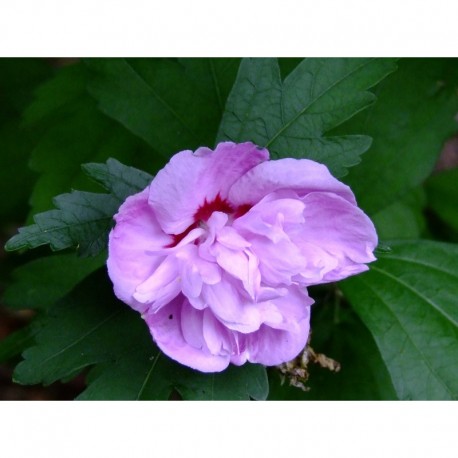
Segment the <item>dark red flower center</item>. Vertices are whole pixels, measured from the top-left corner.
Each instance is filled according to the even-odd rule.
[[[222,198],[218,193],[214,200],[209,202],[205,198],[203,205],[200,206],[194,215],[194,222],[207,221],[210,217],[215,211],[223,212],[229,214],[233,213],[234,210],[227,200]]]
[[[170,244],[166,245],[166,248],[170,248],[175,246],[189,234],[194,229],[198,227],[200,223],[208,221],[212,214],[217,211],[225,213],[232,216],[235,219],[241,217],[250,210],[252,206],[249,204],[243,204],[235,208],[225,199],[221,198],[220,194],[216,194],[218,195],[211,201],[204,200],[204,202],[194,214],[194,223],[188,227],[185,231],[179,234],[172,234],[173,240]]]

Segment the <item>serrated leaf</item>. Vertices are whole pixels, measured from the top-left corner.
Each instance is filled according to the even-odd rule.
[[[49,256],[31,261],[17,268],[12,274],[13,282],[6,289],[2,300],[8,307],[20,309],[33,308],[46,308],[63,298],[67,294],[82,280],[94,271],[104,265],[107,255],[103,253],[95,257],[83,258],[77,257],[75,253],[68,253]]]
[[[106,279],[106,274],[94,274],[81,283],[71,294],[50,309],[48,318],[36,336],[36,345],[23,353],[24,360],[16,368],[12,378],[18,383],[25,384],[50,383],[75,375],[87,366],[113,359],[117,353],[124,351],[130,344],[130,336],[142,331],[144,326],[142,321],[134,312],[114,299],[111,288]]]
[[[149,347],[144,345],[142,350],[141,346],[115,362],[96,367],[89,376],[89,386],[77,399],[84,400],[167,400],[175,389],[185,400],[245,400],[254,399],[259,400],[266,399],[268,392],[268,382],[265,368],[259,365],[247,364],[241,367],[231,366],[222,373],[212,374],[206,374],[195,371],[180,365],[171,360],[158,351],[153,352],[144,350]],[[150,337],[145,335],[145,344],[150,343]]]
[[[111,158],[107,160],[106,164],[91,163],[82,165],[84,172],[98,182],[121,202],[122,202],[129,196],[139,192],[146,188],[151,182],[154,177],[147,173],[132,167],[126,166]]]
[[[369,272],[348,279],[341,283],[342,289],[354,308],[373,335],[384,361],[390,373],[399,399],[458,399],[458,309],[456,300],[458,296],[458,245],[423,240],[419,241],[391,242],[392,252],[381,257],[376,263],[371,265]]]
[[[64,194],[56,197],[53,202],[58,209],[37,214],[34,218],[35,224],[18,229],[19,233],[11,238],[4,247],[8,252],[24,248],[32,249],[42,245],[49,244],[52,250],[57,251],[76,246],[79,253],[83,256],[95,256],[107,247],[107,236],[112,224],[112,218],[119,206],[118,200],[111,195],[75,191],[69,194]]]
[[[10,239],[5,246],[6,250],[12,251],[24,248],[34,248],[42,245],[49,244],[52,250],[58,251],[75,246],[81,256],[95,256],[106,248],[108,233],[112,226],[112,217],[127,196],[140,191],[151,181],[152,177],[148,174],[132,167],[128,167],[113,159],[109,159],[106,164],[87,164],[83,167],[87,174],[104,186],[112,194],[101,194],[78,191],[54,197],[54,203],[57,209],[34,215],[35,224],[21,228],[18,234]]]
[[[229,140],[237,142],[248,141],[267,147],[277,157],[293,157],[313,159],[326,164],[334,175],[341,176],[347,174],[347,169],[360,161],[359,156],[370,147],[370,138],[360,135],[336,137],[328,137],[324,134],[342,123],[374,102],[375,96],[366,90],[373,86],[396,68],[393,59],[304,59],[282,82],[277,59],[244,59],[242,63],[232,91],[228,99],[224,115],[218,132],[218,141]]]
[[[248,363],[240,367],[231,365],[224,371],[220,373],[208,374],[204,374],[181,367],[175,379],[175,389],[181,394],[184,399],[193,400],[266,400],[269,391],[269,387],[267,375],[265,367],[261,365]]]
[[[182,149],[194,149],[200,146],[212,144],[216,133],[220,116],[220,108],[212,90],[201,91],[202,81],[191,74],[195,67],[192,63],[186,68],[178,62],[170,59],[87,59],[86,64],[93,72],[93,76],[88,86],[91,95],[98,101],[99,107],[105,114],[118,121],[133,133],[146,141],[166,158]],[[202,73],[198,64],[198,75]],[[197,87],[194,81],[198,81]]]
[[[4,362],[19,355],[24,349],[28,347],[33,343],[34,337],[34,332],[32,326],[27,326],[16,331],[0,341],[0,362]]]
[[[458,67],[456,59],[404,59],[399,62],[399,69],[376,88],[377,102],[371,108],[340,127],[332,134],[358,132],[362,130],[373,138],[373,145],[361,164],[353,168],[344,181],[351,186],[356,195],[359,205],[368,213],[372,215],[394,202],[410,189],[420,185],[433,169],[443,143],[447,138],[457,131],[457,124],[454,118],[458,110]]]

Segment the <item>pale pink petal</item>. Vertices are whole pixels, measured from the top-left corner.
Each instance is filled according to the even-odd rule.
[[[257,147],[251,143],[238,144],[227,142],[218,144],[214,152],[210,154],[207,147],[202,151],[197,150],[195,154],[190,151],[184,151],[174,155],[164,169],[158,172],[150,187],[149,201],[155,212],[159,223],[165,232],[171,234],[179,234],[183,232],[194,223],[194,216],[200,207],[204,205],[205,201],[210,202],[218,196],[225,199],[233,183],[256,165],[268,159],[268,151]]]
[[[313,278],[309,284],[320,283],[340,280],[350,275],[367,270],[366,264],[375,260],[373,252],[378,242],[376,232],[372,222],[359,208],[340,197],[330,193],[312,193],[302,199],[305,205],[304,215],[305,221],[304,226],[289,230],[289,233],[295,244],[300,247],[303,255],[307,261],[307,270],[318,273],[322,278]]]
[[[306,260],[304,255],[296,244],[286,240],[274,243],[267,239],[256,236],[252,238],[252,251],[260,259],[259,268],[263,282],[270,286],[290,285],[293,281],[293,277],[301,272],[306,264]]]
[[[198,349],[202,349],[206,346],[203,334],[203,313],[200,311],[193,308],[187,301],[183,301],[180,313],[182,334],[186,342],[193,347]]]
[[[214,285],[204,285],[202,289],[202,297],[206,304],[220,321],[229,329],[246,333],[256,331],[264,322],[273,323],[280,323],[283,318],[277,308],[271,301],[259,302],[255,302],[250,299],[248,295],[245,296],[242,289],[227,274],[222,277],[222,282]]]
[[[285,230],[295,224],[300,224],[304,222],[303,212],[305,207],[303,203],[297,198],[281,198],[275,199],[279,193],[271,193],[259,203],[252,208],[244,215],[234,221],[233,228],[242,234],[253,244],[253,235],[266,237],[265,242],[272,241],[274,245],[280,242],[290,242],[290,239]],[[281,254],[281,249],[277,246],[278,254]],[[261,259],[266,256],[260,256]]]
[[[300,198],[311,192],[318,191],[332,192],[355,204],[355,198],[350,188],[332,176],[326,166],[310,160],[286,158],[261,163],[242,176],[230,189],[228,201],[235,206],[246,204],[254,205],[267,195],[275,191],[286,189],[296,191]]]
[[[225,226],[220,229],[217,234],[217,241],[226,247],[232,249],[243,249],[249,247],[251,244],[238,233],[234,228],[229,226]]]
[[[133,296],[138,302],[145,303],[154,304],[154,308],[164,305],[175,297],[180,293],[181,287],[179,275],[179,266],[178,261],[173,255],[165,258],[163,262],[159,265],[151,276],[142,283],[137,286]],[[156,303],[160,301],[160,305]]]
[[[212,311],[208,308],[203,311],[203,336],[207,346],[211,353],[220,355],[221,354],[230,355],[234,349],[231,340],[234,340],[233,333],[223,326],[215,317]]]
[[[107,261],[108,273],[114,285],[114,292],[118,298],[142,313],[145,311],[145,305],[138,302],[133,297],[136,287],[152,275],[165,257],[149,254],[170,243],[171,237],[163,233],[155,217],[154,213],[148,204],[148,188],[140,193],[128,197],[119,209],[115,217],[116,224],[109,236],[109,256]]]
[[[292,289],[287,297],[282,298],[277,302],[278,308],[284,312],[284,316],[288,318],[283,324],[281,328],[274,329],[273,327],[264,325],[257,332],[246,335],[246,353],[249,361],[253,363],[260,363],[268,366],[277,365],[295,358],[304,348],[307,342],[309,331],[310,307],[311,299],[304,293],[297,289]]]
[[[203,372],[219,372],[223,370],[228,366],[230,359],[230,355],[214,355],[205,347],[201,349],[195,348],[186,341],[183,335],[181,325],[181,311],[184,300],[183,296],[179,296],[155,314],[144,316],[153,337],[158,346],[166,355],[182,364]]]
[[[183,263],[181,271],[181,277],[182,291],[185,296],[190,297],[197,297],[200,295],[203,283],[201,275],[198,268],[195,264],[188,262]]]

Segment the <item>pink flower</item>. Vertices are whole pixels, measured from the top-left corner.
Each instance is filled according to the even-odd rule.
[[[366,263],[374,260],[373,251],[378,242],[372,221],[358,208],[351,189],[333,177],[325,166],[310,160],[283,159],[269,161],[269,152],[251,143],[236,144],[228,142],[218,144],[214,152],[207,147],[177,153],[144,191],[128,198],[120,208],[109,241],[108,269],[117,297],[142,314],[156,343],[165,354],[183,364],[204,372],[222,371],[231,362],[239,366],[247,361],[274,366],[295,358],[305,346],[309,332],[310,305],[314,302],[307,294],[306,286],[340,280],[366,270]]]

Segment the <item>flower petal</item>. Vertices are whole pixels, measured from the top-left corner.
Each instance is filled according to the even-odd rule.
[[[182,364],[203,372],[219,372],[225,369],[228,365],[230,361],[230,355],[214,355],[205,347],[201,349],[196,348],[189,344],[183,336],[182,327],[182,307],[185,300],[183,296],[179,296],[155,314],[144,316],[153,337],[158,346],[166,355]]]
[[[150,253],[171,242],[171,237],[163,233],[156,219],[154,212],[148,204],[148,188],[141,192],[129,197],[121,206],[115,216],[116,224],[109,236],[109,256],[107,261],[108,273],[114,285],[114,291],[117,297],[142,314],[145,310],[145,305],[138,302],[133,297],[136,287],[152,275],[163,260],[164,256],[155,256]]]
[[[297,288],[290,290],[288,296],[278,299],[276,303],[279,308],[287,319],[282,328],[274,328],[263,324],[257,332],[246,335],[246,351],[249,362],[263,364],[268,366],[277,365],[295,358],[304,348],[307,342],[310,328],[309,324],[310,316],[310,305],[312,301],[304,292]]]
[[[315,191],[334,192],[355,205],[356,201],[350,188],[332,176],[326,166],[310,160],[286,158],[262,163],[253,168],[234,183],[230,190],[228,198],[229,202],[236,206],[247,204],[254,205],[269,193],[285,189],[296,191],[299,197]]]
[[[248,333],[258,330],[262,323],[266,322],[279,323],[284,319],[272,301],[259,302],[255,302],[250,299],[247,294],[243,294],[242,287],[237,285],[237,280],[232,278],[227,274],[223,274],[221,283],[213,285],[204,285],[202,289],[202,298],[215,315],[228,329]]]
[[[330,193],[317,193],[308,194],[303,200],[305,206],[304,215],[305,221],[304,225],[291,229],[289,233],[294,243],[300,247],[303,255],[307,261],[307,267],[303,274],[306,280],[306,284],[314,284],[337,281],[368,269],[365,264],[375,260],[373,252],[378,242],[374,225],[362,210],[340,197]]]
[[[151,311],[154,311],[158,308],[166,304],[177,296],[181,290],[181,286],[179,274],[179,264],[175,256],[170,255],[157,267],[153,274],[137,287],[133,295],[138,302],[150,304]]]
[[[214,152],[207,148],[199,149],[194,153],[188,150],[179,153],[173,156],[168,164],[155,177],[150,188],[149,202],[154,209],[159,223],[163,230],[169,234],[179,234],[183,232],[194,223],[194,216],[205,201],[209,202],[215,199],[218,195],[224,200],[227,196],[230,188],[234,182],[255,166],[269,158],[268,151],[250,143],[237,144],[229,142],[219,143]]]
[[[223,354],[230,355],[232,352],[233,346],[231,342],[231,336],[234,341],[233,333],[223,326],[215,317],[212,311],[208,308],[203,311],[203,336],[207,346],[212,354]]]

